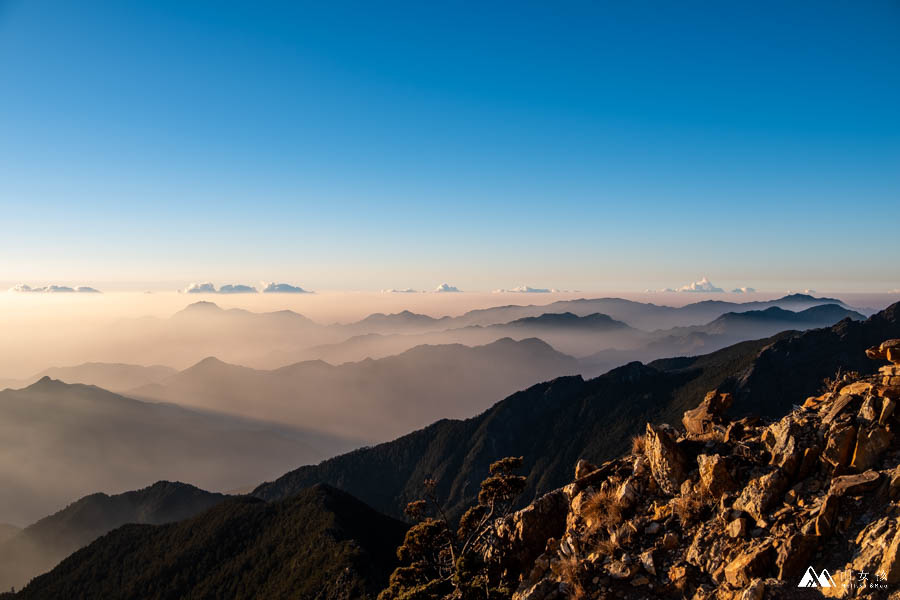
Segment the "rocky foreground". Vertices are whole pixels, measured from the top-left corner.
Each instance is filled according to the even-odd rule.
[[[869,358],[891,362],[871,378],[843,372],[827,382],[821,395],[809,398],[777,422],[748,417],[729,422],[724,416],[732,401],[730,395],[711,391],[697,408],[684,413],[683,430],[647,424],[645,435],[635,438],[632,453],[598,467],[580,461],[572,484],[547,494],[504,520],[486,558],[503,564],[508,581],[514,582],[513,600],[547,600],[567,598],[656,598],[735,599],[845,597],[900,598],[900,445],[897,403],[900,398],[900,340],[890,340],[866,352]]]

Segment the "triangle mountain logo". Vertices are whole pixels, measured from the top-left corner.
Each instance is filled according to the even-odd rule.
[[[823,569],[818,576],[812,566],[810,566],[805,573],[797,587],[820,587],[825,588],[836,587],[835,583],[831,575],[827,569]]]

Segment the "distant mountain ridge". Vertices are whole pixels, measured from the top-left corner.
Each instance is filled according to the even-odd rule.
[[[48,570],[74,551],[110,531],[128,523],[161,524],[185,519],[201,512],[224,500],[226,496],[201,490],[191,485],[175,482],[161,481],[146,488],[112,496],[96,493],[77,500],[62,510],[27,527],[0,543],[0,589],[7,590],[11,587],[21,587],[34,576]]]
[[[56,511],[78,497],[99,490],[116,491],[134,489],[163,478],[191,481],[206,489],[226,490],[259,481],[263,470],[274,475],[303,462],[314,463],[358,445],[345,439],[295,428],[165,404],[143,402],[88,385],[66,383],[45,377],[25,389],[0,391],[0,466],[4,475],[0,491],[0,512],[5,519],[21,525]]]
[[[513,340],[504,338],[482,346],[469,347],[456,344],[416,347],[394,356],[333,366],[321,361],[306,361],[271,370],[256,370],[208,358],[160,383],[132,391],[136,397],[194,406],[299,426],[315,425],[322,432],[370,442],[390,439],[440,418],[465,416],[479,412],[500,398],[540,380],[577,372],[577,362],[538,339]]]
[[[571,465],[580,457],[598,463],[618,455],[645,421],[677,423],[684,411],[695,406],[707,391],[714,389],[733,392],[737,399],[733,411],[738,414],[783,415],[795,398],[816,393],[825,377],[833,375],[839,367],[869,373],[876,367],[864,357],[864,349],[889,337],[900,337],[900,302],[862,322],[846,319],[830,328],[804,332],[787,332],[762,340],[743,342],[704,356],[658,360],[646,366],[633,363],[586,382],[580,377],[566,377],[539,384],[505,399],[478,416],[463,421],[443,420],[390,442],[365,448],[287,473],[275,481],[260,485],[253,493],[265,499],[284,498],[314,483],[325,482],[345,490],[387,514],[399,515],[405,503],[422,496],[424,478],[437,478],[439,496],[447,499],[447,510],[458,511],[471,501],[491,462],[508,455],[523,456],[528,485],[524,496],[526,500],[562,484],[569,478]]]

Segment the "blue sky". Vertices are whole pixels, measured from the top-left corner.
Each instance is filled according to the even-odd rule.
[[[424,288],[448,281],[466,290],[534,286],[595,290],[679,286],[705,275],[721,286],[884,290],[900,287],[900,267],[892,244],[900,218],[900,4],[894,2],[460,2],[362,3],[120,1],[80,3],[0,0],[0,281],[49,282],[289,281],[315,289]]]

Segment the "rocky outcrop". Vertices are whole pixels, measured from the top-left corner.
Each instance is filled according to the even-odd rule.
[[[577,479],[550,500],[541,497],[534,505],[534,516],[512,515],[508,524],[513,542],[506,547],[520,567],[508,571],[514,600],[544,600],[568,598],[679,598],[729,600],[811,597],[798,584],[812,564],[828,568],[838,585],[824,592],[837,597],[900,597],[900,443],[896,434],[900,426],[893,406],[894,372],[891,366],[870,377],[847,375],[820,396],[811,397],[780,419],[766,422],[752,417],[730,422],[723,416],[729,400],[717,392],[708,394],[696,408],[684,414],[685,431],[649,424],[635,452],[601,466],[579,463]],[[897,360],[900,344],[891,341],[870,350],[869,356]],[[842,580],[866,572],[871,586],[840,587]]]

